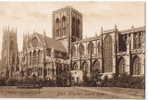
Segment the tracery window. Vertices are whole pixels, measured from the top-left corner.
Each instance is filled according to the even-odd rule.
[[[65,35],[66,31],[66,17],[64,15],[62,18],[62,29],[61,36]]]
[[[103,61],[104,67],[103,65],[104,69],[103,67],[104,72],[112,72],[113,68],[113,64],[112,51],[112,37],[109,35],[108,35],[104,38],[103,45]]]
[[[79,49],[79,55],[82,56],[84,55],[85,50],[84,49],[84,45],[81,43],[80,42]]]
[[[35,49],[38,45],[38,41],[36,37],[35,36],[32,40],[32,45]]]
[[[76,57],[76,48],[73,44],[72,49],[72,57]]]
[[[66,17],[64,15],[62,18],[62,26],[65,27]]]
[[[88,53],[89,55],[93,55],[94,53],[94,46],[93,42],[89,42],[88,47]]]
[[[134,49],[138,49],[142,47],[143,39],[143,32],[137,32],[133,34],[133,47]]]
[[[60,26],[60,22],[59,18],[56,18],[56,36],[60,36],[60,28],[59,30]]]
[[[127,50],[127,35],[126,34],[124,35],[119,34],[119,51],[122,51],[120,52],[125,51]]]
[[[140,75],[141,69],[141,65],[139,57],[137,57],[137,56],[133,58],[133,65],[132,63],[133,67],[132,66],[133,70],[132,68],[132,74],[135,75]]]

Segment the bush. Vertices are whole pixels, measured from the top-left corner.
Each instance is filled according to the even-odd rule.
[[[8,86],[15,86],[17,82],[17,80],[13,79],[9,79],[5,81],[5,84]]]
[[[6,84],[5,80],[6,82],[6,80],[1,79],[0,82],[0,86],[5,86]]]
[[[125,74],[122,74],[118,76],[117,75],[113,75],[113,78],[112,79],[108,79],[106,75],[106,77],[102,82],[102,86],[111,87],[116,87],[131,88],[136,88],[143,89],[144,87],[145,82],[144,81],[144,77],[133,77],[129,75]]]
[[[41,84],[45,87],[52,87],[56,86],[56,81],[52,80],[44,80],[46,81],[41,80],[40,83]]]

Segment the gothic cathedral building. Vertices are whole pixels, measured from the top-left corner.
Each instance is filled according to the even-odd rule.
[[[41,79],[48,80],[55,80],[60,82],[63,80],[69,79],[75,82],[81,82],[85,81],[94,77],[96,72],[100,72],[104,76],[110,77],[114,74],[121,74],[125,73],[134,76],[144,76],[145,56],[145,43],[144,39],[145,33],[145,27],[132,27],[128,29],[124,30],[119,30],[116,25],[113,29],[105,30],[102,27],[100,34],[94,37],[88,38],[83,38],[83,16],[79,11],[74,9],[70,7],[66,7],[53,12],[53,16],[52,23],[53,21],[52,33],[53,37],[51,38],[47,36],[45,31],[42,35],[37,32],[31,34],[27,34],[23,36],[23,50],[19,54],[19,68],[20,76],[35,76]],[[18,51],[17,47],[17,43],[16,32],[8,30],[5,30],[4,33],[3,40],[2,61],[10,76],[12,75],[12,71],[17,69]],[[68,77],[71,76],[71,78]]]

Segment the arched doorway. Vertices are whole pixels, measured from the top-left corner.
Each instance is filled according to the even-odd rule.
[[[121,74],[125,73],[125,61],[123,57],[122,56],[119,60],[118,65],[118,73]]]
[[[134,75],[140,75],[141,70],[141,66],[140,59],[138,56],[136,56],[133,58],[132,67],[131,71],[132,69],[131,74]]]
[[[113,68],[113,64],[112,53],[112,39],[110,35],[108,35],[104,38],[103,45],[103,71],[106,72],[112,72]]]
[[[94,60],[92,71],[95,72],[93,71],[97,71],[101,72],[100,63],[100,62],[96,60],[95,62]]]
[[[93,66],[92,70],[91,74],[92,72],[92,78],[96,78],[99,72],[100,73],[101,72],[100,63],[98,60],[94,61],[92,68]]]

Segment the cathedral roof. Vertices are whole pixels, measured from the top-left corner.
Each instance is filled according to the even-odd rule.
[[[122,34],[127,33],[132,33],[134,30],[134,32],[139,31],[144,31],[145,30],[145,26],[141,26],[143,27],[138,27],[134,28],[134,26],[132,30],[132,28],[128,29],[120,30],[120,31]]]
[[[66,52],[66,49],[62,43],[62,42],[55,40],[47,36],[43,37],[45,36],[40,34],[37,33],[37,34],[42,42],[44,43],[44,38],[46,43],[47,48],[52,48],[59,51]]]

